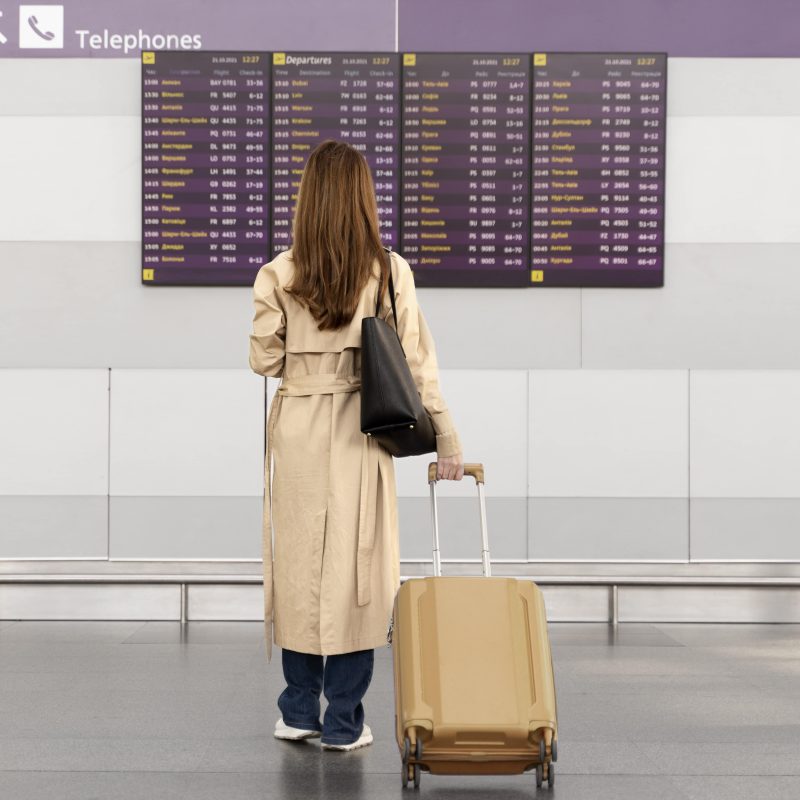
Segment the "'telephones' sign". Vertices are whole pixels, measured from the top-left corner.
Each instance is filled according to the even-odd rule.
[[[28,50],[63,50],[67,48],[75,54],[85,51],[117,51],[124,55],[136,55],[143,50],[197,50],[203,47],[202,36],[198,33],[150,33],[140,27],[117,31],[108,28],[94,29],[86,27],[67,28],[65,41],[65,14],[64,5],[24,5],[19,6],[19,30],[18,48]],[[0,31],[0,45],[10,45],[9,38]],[[0,55],[8,55],[3,48]]]

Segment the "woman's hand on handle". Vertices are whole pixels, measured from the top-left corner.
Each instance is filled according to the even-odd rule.
[[[460,453],[454,456],[442,457],[437,458],[437,480],[462,480],[464,473],[464,468],[463,455]]]

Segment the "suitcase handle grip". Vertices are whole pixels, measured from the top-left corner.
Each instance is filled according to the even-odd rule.
[[[482,463],[466,463],[464,467],[464,474],[471,476],[475,479],[479,503],[481,530],[481,558],[483,574],[487,577],[491,576],[491,563],[489,549],[484,490],[484,467]],[[436,489],[437,481],[437,462],[431,462],[428,468],[428,480],[430,488],[433,531],[433,574],[437,577],[441,576],[441,563],[439,543],[439,529],[437,495]]]
[[[480,463],[464,463],[464,475],[473,477],[476,483],[485,484],[484,473],[484,466]],[[430,483],[437,480],[437,462],[431,462],[428,468],[428,482]]]

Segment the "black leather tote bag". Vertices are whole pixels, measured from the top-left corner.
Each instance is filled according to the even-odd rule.
[[[376,316],[362,318],[361,380],[361,431],[376,440],[396,458],[436,452],[436,437],[430,417],[424,407],[406,359],[397,331],[397,314],[390,258],[388,286],[395,325],[394,329],[378,315],[380,307],[380,287],[376,307]]]

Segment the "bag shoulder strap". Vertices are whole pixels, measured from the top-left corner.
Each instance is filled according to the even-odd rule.
[[[396,307],[396,301],[395,294],[392,271],[391,252],[391,248],[384,248],[388,262],[389,269],[388,286],[393,316],[395,324],[395,330],[398,330],[398,325]],[[378,297],[376,303],[376,310],[375,315],[379,316],[382,288],[382,276],[379,284]]]

